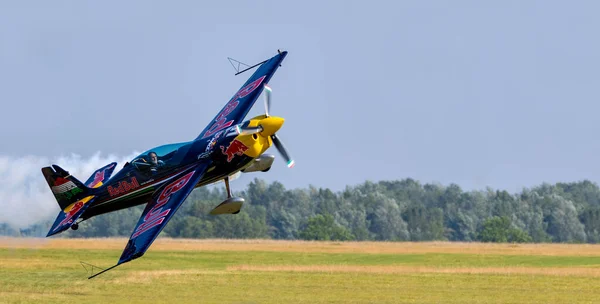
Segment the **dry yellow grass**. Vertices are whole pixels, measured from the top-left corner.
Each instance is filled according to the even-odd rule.
[[[93,280],[87,280],[87,275],[77,262],[84,261],[104,267],[114,264],[127,242],[125,238],[101,239],[34,239],[0,238],[0,303],[145,303],[149,302],[161,303],[414,303],[596,303],[600,294],[600,245],[529,244],[525,245],[436,242],[423,243],[363,242],[321,242],[254,240],[206,240],[158,239],[143,258],[119,267]]]
[[[321,242],[299,241],[257,240],[236,240],[214,239],[203,240],[158,238],[152,246],[152,251],[262,251],[295,252],[347,253],[402,254],[445,253],[511,255],[566,256],[600,256],[600,245],[584,244],[501,244],[479,243],[449,242]],[[0,248],[72,249],[103,249],[122,250],[127,242],[126,238],[92,238],[88,239],[30,238],[18,238],[0,237]]]
[[[179,269],[177,270],[165,270],[143,271],[133,271],[127,276],[115,279],[113,282],[117,284],[144,283],[151,283],[155,279],[160,279],[166,277],[180,276],[199,275],[226,275],[231,271],[219,270],[193,269]]]
[[[283,271],[292,272],[312,272],[335,273],[365,273],[398,274],[430,273],[443,274],[486,274],[517,275],[538,275],[569,276],[600,277],[600,268],[587,268],[583,267],[573,268],[558,267],[554,268],[510,267],[438,267],[416,266],[373,266],[351,265],[236,265],[225,268],[229,271],[248,271],[271,272],[279,272]]]

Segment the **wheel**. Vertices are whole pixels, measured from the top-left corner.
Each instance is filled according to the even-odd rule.
[[[78,223],[76,223],[72,225],[71,228],[73,230],[78,230]]]

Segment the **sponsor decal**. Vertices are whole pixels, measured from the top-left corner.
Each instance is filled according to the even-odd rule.
[[[160,194],[156,202],[156,203],[144,217],[143,219],[143,223],[138,226],[135,231],[132,235],[131,239],[135,238],[152,228],[158,225],[162,224],[166,216],[171,212],[171,207],[163,211],[163,206],[165,206],[169,201],[172,195],[176,193],[188,183],[192,176],[195,172],[195,170],[178,179],[172,183],[166,186]]]
[[[223,132],[224,131],[221,131],[215,135],[208,143],[205,149],[205,152],[209,152],[216,144],[218,139]]]
[[[243,144],[243,143],[236,139],[235,138],[225,150],[225,146],[220,146],[222,153],[227,156],[227,162],[231,162],[235,156],[236,155],[242,156],[245,151],[249,148]]]
[[[103,170],[95,173],[93,181],[92,181],[86,186],[90,187],[93,187],[98,184],[102,182],[104,179],[105,175],[105,171]]]
[[[140,187],[137,180],[134,176],[129,182],[125,181],[126,180],[121,181],[115,186],[108,186],[108,190],[109,194],[111,197],[123,194]]]
[[[226,105],[216,118],[214,122],[203,135],[202,139],[206,138],[225,128],[229,127],[233,124],[234,120],[227,120],[227,116],[236,109],[239,103],[239,99],[243,98],[254,91],[262,83],[266,76],[263,76],[247,85],[238,91],[233,97]]]
[[[197,158],[198,159],[208,158],[210,156],[211,152],[212,151],[207,151],[209,152],[204,152],[198,155]]]
[[[65,209],[66,217],[52,230],[55,231],[61,227],[66,224],[71,225],[73,222],[73,218],[83,207],[93,196],[90,196],[78,201],[72,205],[68,211],[67,213]]]
[[[223,134],[224,131],[218,131],[220,132],[216,133],[214,137],[208,142],[204,152],[202,153],[197,156],[197,159],[208,158],[212,152],[212,148],[215,146],[217,142],[219,137]]]
[[[99,185],[105,178],[105,171],[114,167],[114,165],[112,165],[102,170],[95,173],[93,181],[92,181],[86,186],[93,188]]]

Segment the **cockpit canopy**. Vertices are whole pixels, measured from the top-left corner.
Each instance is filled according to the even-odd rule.
[[[161,166],[168,165],[177,165],[182,159],[184,157],[192,142],[185,142],[179,143],[169,144],[153,148],[144,152],[132,160],[130,164],[139,165],[145,165],[149,166],[158,162]]]

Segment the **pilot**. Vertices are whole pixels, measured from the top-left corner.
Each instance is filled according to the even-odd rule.
[[[132,164],[136,165],[137,168],[143,171],[144,170],[149,170],[153,173],[157,172],[159,168],[163,167],[165,165],[164,161],[158,159],[157,154],[154,152],[149,152],[146,159],[146,157],[141,157],[136,159],[132,161]]]
[[[157,154],[154,152],[149,152],[148,155],[150,159],[151,169],[151,171],[156,172],[158,169],[159,168],[163,167],[165,163],[161,160],[158,160]]]

